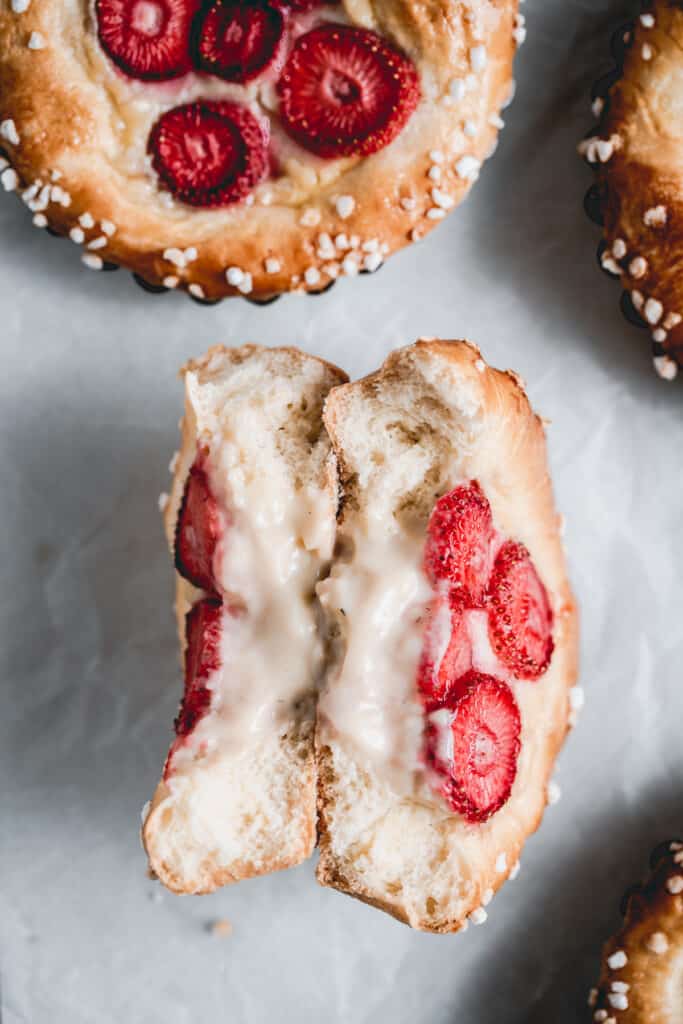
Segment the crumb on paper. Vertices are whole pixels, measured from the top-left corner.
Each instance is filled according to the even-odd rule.
[[[218,919],[208,924],[207,929],[214,937],[223,938],[227,938],[232,934],[233,930],[231,922],[226,919]]]

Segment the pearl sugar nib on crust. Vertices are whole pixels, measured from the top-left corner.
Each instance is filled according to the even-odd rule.
[[[438,34],[417,0],[409,0],[411,14],[397,35],[394,12],[378,8],[360,25],[338,3],[309,0],[94,0],[92,20],[79,19],[70,5],[57,5],[48,19],[43,4],[14,0],[0,9],[0,90],[2,97],[0,186],[21,195],[39,227],[48,227],[84,247],[83,264],[95,270],[123,264],[152,292],[179,287],[205,302],[240,293],[258,301],[288,290],[322,291],[341,277],[376,271],[390,253],[425,235],[453,209],[475,182],[503,124],[499,113],[512,93],[512,59],[527,30],[514,0],[480,0],[475,9],[459,0],[446,0],[449,34]],[[196,258],[167,267],[167,255],[195,248]],[[80,220],[86,213],[103,228],[94,236]],[[335,240],[345,234],[349,246],[319,244],[319,237]],[[69,132],[56,131],[65,110],[71,112]],[[120,209],[131,210],[123,224]],[[65,38],[83,43],[66,47]],[[101,181],[90,172],[100,166]]]

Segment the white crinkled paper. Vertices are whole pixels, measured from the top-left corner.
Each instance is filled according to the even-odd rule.
[[[598,272],[594,256],[599,235],[580,208],[590,176],[574,153],[577,140],[590,126],[589,84],[608,67],[608,40],[629,0],[530,0],[524,5],[529,37],[517,60],[518,90],[499,149],[468,201],[427,240],[391,260],[376,276],[346,280],[320,298],[289,297],[266,309],[235,300],[209,310],[175,294],[157,298],[139,292],[128,275],[84,271],[74,246],[46,238],[12,196],[0,201],[0,286],[3,371],[0,380],[0,474],[2,497],[0,627],[3,691],[0,727],[0,999],[2,1024],[270,1024],[295,1020],[300,1024],[454,1024],[571,1024],[581,1017],[604,937],[617,925],[620,892],[643,871],[651,845],[683,829],[682,526],[683,399],[680,383],[665,384],[652,373],[648,336],[626,326],[618,311],[619,287]],[[470,336],[494,365],[515,367],[526,379],[533,402],[551,421],[549,443],[559,506],[566,516],[571,572],[582,605],[584,711],[560,761],[557,779],[563,795],[524,852],[521,874],[490,903],[487,923],[460,936],[418,935],[377,911],[314,884],[313,864],[201,898],[173,897],[147,878],[138,836],[140,806],[151,794],[163,761],[181,685],[169,598],[172,576],[157,509],[182,405],[176,369],[213,342],[296,343],[358,374],[374,369],[391,347],[421,335]],[[223,938],[206,929],[225,918],[233,933]]]

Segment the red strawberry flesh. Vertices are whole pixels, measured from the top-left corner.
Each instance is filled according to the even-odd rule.
[[[520,744],[521,721],[517,704],[510,688],[502,681],[490,676],[471,671],[459,683],[461,694],[452,706],[453,715],[449,726],[452,746],[452,757],[449,764],[439,766],[448,776],[443,785],[443,793],[455,812],[463,815],[469,823],[485,822],[507,802],[516,776]]]
[[[181,575],[195,586],[207,591],[216,591],[216,586],[213,565],[216,548],[221,535],[221,518],[217,503],[210,489],[207,474],[199,459],[192,466],[186,483],[176,528],[175,551],[176,566]]]
[[[244,83],[258,76],[274,61],[280,51],[284,30],[284,17],[279,9],[259,0],[246,4],[238,0],[215,0],[204,15],[199,32],[198,51],[198,61],[201,69],[229,81]]]
[[[193,19],[199,7],[199,0],[97,0],[95,5],[100,43],[113,62],[130,77],[146,80],[165,80],[185,74],[191,69],[190,39]]]
[[[162,115],[151,130],[149,145],[153,166],[163,183],[177,199],[192,206],[203,207],[225,206],[243,200],[256,185],[267,176],[269,168],[267,132],[256,117],[246,108],[227,101],[199,101],[174,108]]]
[[[207,684],[211,675],[220,668],[220,647],[222,603],[219,599],[205,598],[196,603],[186,617],[185,679],[184,694],[178,716],[174,724],[176,733],[180,738],[188,735],[209,709],[211,698],[211,692]]]
[[[524,545],[508,540],[500,550],[495,561],[487,595],[489,614],[489,639],[498,659],[520,679],[537,680],[546,670],[550,662],[554,646],[552,635],[553,615],[547,592]]]
[[[472,666],[472,652],[463,612],[459,606],[452,607],[445,596],[439,594],[432,602],[429,611],[422,657],[418,672],[418,686],[427,710],[433,710],[454,699],[457,695],[459,681]]]
[[[281,103],[280,112],[284,128],[300,145],[321,157],[366,156],[384,148],[398,135],[416,108],[420,98],[419,76],[411,60],[376,33],[355,27],[328,23],[317,27],[297,39],[277,86]]]
[[[466,485],[458,486],[438,500],[430,516],[424,560],[425,572],[432,583],[447,579],[451,588],[452,601],[467,607],[481,607],[490,570],[490,552],[494,534],[490,505],[478,483],[473,481]]]

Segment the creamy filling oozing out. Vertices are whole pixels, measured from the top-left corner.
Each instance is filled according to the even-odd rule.
[[[471,823],[484,822],[507,802],[516,777],[522,721],[513,688],[522,681],[537,681],[548,667],[553,650],[551,606],[527,549],[496,532],[489,503],[476,480],[455,487],[436,502],[426,531],[371,512],[355,519],[352,533],[343,538],[343,553],[316,590],[331,627],[327,683],[318,707],[321,744],[332,736],[354,751],[360,764],[374,768],[398,794],[416,795],[426,786]],[[312,508],[293,487],[281,460],[265,460],[275,470],[265,475],[244,460],[255,426],[246,415],[241,444],[223,435],[220,444],[203,445],[190,472],[179,517],[177,544],[180,572],[215,595],[196,604],[188,617],[185,698],[166,772],[168,778],[199,760],[230,757],[291,727],[296,705],[321,680],[324,654],[312,597],[321,557],[311,560],[311,541],[331,551],[333,518],[316,491]]]
[[[305,709],[322,671],[323,649],[313,591],[323,562],[331,556],[334,527],[330,500],[320,487],[311,485],[296,489],[290,473],[276,449],[276,437],[264,434],[245,407],[221,432],[208,439],[209,452],[205,465],[210,488],[221,511],[224,528],[212,559],[216,593],[222,601],[218,666],[204,682],[210,694],[209,708],[186,735],[180,735],[173,746],[166,775],[171,784],[200,761],[234,757],[285,733],[312,709]],[[264,450],[261,466],[244,458],[255,438],[261,436]]]
[[[499,553],[507,551],[504,538],[490,524],[490,507],[477,484],[459,485],[436,505],[463,491],[466,500],[459,513],[466,517],[472,490],[478,513],[483,505],[489,519],[482,558],[475,545],[459,566],[435,559],[440,579],[434,578],[434,554],[425,555],[425,532],[406,533],[394,522],[393,532],[371,514],[356,518],[349,538],[350,560],[336,563],[329,578],[317,587],[321,602],[338,627],[337,658],[319,705],[321,733],[337,740],[363,764],[370,767],[400,795],[421,794],[423,782],[473,821],[484,820],[506,800],[515,775],[520,719],[513,694],[521,679],[513,658],[538,626],[533,597],[537,577],[530,561],[523,571],[533,574],[527,593],[510,585],[512,622],[520,628],[521,637],[503,637],[514,648],[510,655],[491,625],[494,580],[500,581]],[[454,737],[464,730],[473,763],[455,764]],[[498,752],[510,760],[511,768],[487,788],[485,774],[492,769]],[[468,547],[467,526],[454,519],[448,550]],[[527,679],[540,677],[548,664],[541,658],[537,664],[524,663]],[[472,786],[461,785],[462,776],[480,771],[483,777]],[[544,603],[542,630],[550,630],[551,616]],[[552,640],[549,634],[542,640],[551,655]],[[474,792],[474,803],[459,790]]]
[[[388,533],[383,520],[373,524],[369,517],[352,535],[353,561],[335,563],[329,577],[318,585],[317,593],[325,610],[339,625],[340,662],[333,668],[319,703],[319,718],[364,762],[380,772],[401,793],[414,793],[417,775],[424,773],[423,740],[425,714],[417,688],[418,670],[425,640],[425,628],[433,591],[423,571],[424,536]],[[466,635],[471,646],[470,667],[509,682],[514,678],[495,656],[489,640],[486,611],[471,610],[464,613]],[[451,638],[450,618],[447,610],[439,613],[436,667],[440,664]],[[451,738],[447,727],[450,711],[427,712],[427,718],[439,727],[441,749],[446,750]]]
[[[425,611],[431,592],[421,566],[422,538],[395,531],[381,518],[369,514],[357,523],[350,539],[353,551],[351,561],[337,560],[329,577],[318,585],[317,592],[322,606],[340,632],[336,642],[337,654],[319,703],[319,721],[323,740],[328,727],[358,754],[359,761],[379,766],[398,789],[412,791],[414,775],[420,768],[423,722],[415,681],[422,645]]]

